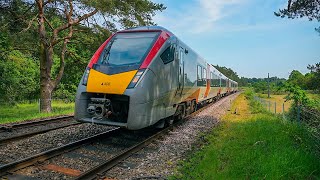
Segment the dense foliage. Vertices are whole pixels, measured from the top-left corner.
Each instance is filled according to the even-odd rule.
[[[148,0],[136,0],[130,1],[122,0],[93,1],[80,0],[64,1],[56,0],[47,1],[39,0],[32,1],[28,0],[8,0],[0,2],[0,73],[0,98],[2,102],[15,102],[28,99],[40,98],[40,84],[49,84],[53,91],[52,97],[73,99],[75,94],[76,88],[86,66],[91,57],[100,44],[108,38],[112,32],[116,31],[120,28],[127,28],[142,25],[153,25],[152,19],[156,11],[161,11],[166,8],[162,4],[154,3]],[[61,71],[63,75],[61,79],[58,77]]]
[[[281,89],[281,88],[286,80],[287,79],[275,77],[265,78],[250,78],[242,77],[240,78],[236,72],[230,68],[222,66],[216,65],[213,66],[217,69],[217,70],[225,75],[229,78],[236,81],[240,87],[249,87],[247,86],[253,87],[256,92],[267,93],[268,89],[268,80],[270,84],[270,89],[271,93],[276,94],[280,94],[284,93]]]
[[[217,65],[213,65],[217,70],[229,78],[237,82],[241,81],[240,80],[240,79],[237,73],[230,68],[229,68],[222,66]],[[241,86],[242,86],[242,84],[238,85]]]
[[[252,86],[254,88],[255,92],[265,93],[266,95],[268,92],[268,88],[270,91],[270,93],[275,94],[281,94],[285,93],[281,90],[281,88],[286,80],[283,78],[273,77],[268,78],[245,78],[243,79],[247,81],[248,86]]]
[[[264,93],[268,93],[268,81],[269,83],[270,89],[270,93],[273,94],[282,94],[286,93],[286,90],[285,90],[288,86],[288,84],[299,88],[302,90],[310,90],[315,93],[319,93],[320,91],[320,66],[319,68],[320,63],[316,63],[315,65],[309,65],[308,68],[311,71],[304,75],[300,72],[297,70],[293,70],[290,74],[288,79],[287,80],[283,78],[274,77],[266,78],[249,78],[241,77],[240,82],[241,86],[250,86],[254,88],[255,92]]]
[[[298,71],[297,70],[293,70],[290,74],[289,77],[288,82],[294,85],[298,86],[302,89],[306,90],[310,90],[319,91],[320,85],[320,71],[317,72],[316,68],[311,68],[315,66],[314,65],[310,65],[307,67],[311,67],[308,69],[312,70],[308,73],[307,73],[304,75]]]

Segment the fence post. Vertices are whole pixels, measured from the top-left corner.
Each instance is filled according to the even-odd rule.
[[[282,111],[283,115],[284,113],[284,106],[285,106],[283,102]]]
[[[275,115],[276,113],[276,101],[275,103]]]

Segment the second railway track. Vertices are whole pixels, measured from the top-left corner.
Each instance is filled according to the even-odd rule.
[[[0,144],[7,143],[17,140],[29,137],[35,135],[48,132],[49,131],[67,127],[70,126],[80,124],[80,123],[74,120],[73,121],[73,116],[61,116],[61,117],[45,119],[36,121],[32,121],[19,123],[11,125],[4,125],[0,126],[1,131],[0,132]]]

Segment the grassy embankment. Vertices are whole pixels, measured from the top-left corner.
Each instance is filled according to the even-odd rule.
[[[188,159],[182,163],[173,179],[269,179],[320,179],[320,161],[313,151],[313,144],[306,130],[297,124],[285,121],[269,113],[258,103],[254,101],[252,93],[246,92],[246,94],[241,94],[234,102],[232,106],[232,113],[237,107],[237,114],[231,114],[230,112],[224,116],[220,125],[212,131],[210,135],[205,136],[206,144],[202,146],[201,150],[195,153],[190,155]]]
[[[0,112],[0,124],[12,122],[16,122],[26,120],[33,119],[42,118],[60,115],[65,115],[72,114],[74,110],[74,103],[67,103],[59,101],[54,101],[52,102],[53,112],[51,113],[40,113],[39,110],[39,104],[37,103],[28,103],[18,104],[14,106],[5,106],[1,105]]]

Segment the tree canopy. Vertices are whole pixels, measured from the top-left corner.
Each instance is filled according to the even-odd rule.
[[[286,17],[293,19],[307,17],[310,21],[315,20],[319,22],[320,22],[320,1],[318,0],[288,0],[287,7],[283,9],[281,9],[277,12],[275,12],[275,15],[283,18]],[[320,25],[319,27],[315,29],[320,33]]]
[[[229,68],[222,66],[217,65],[213,65],[217,70],[229,78],[235,81],[239,82],[240,79],[237,73],[230,68]]]

